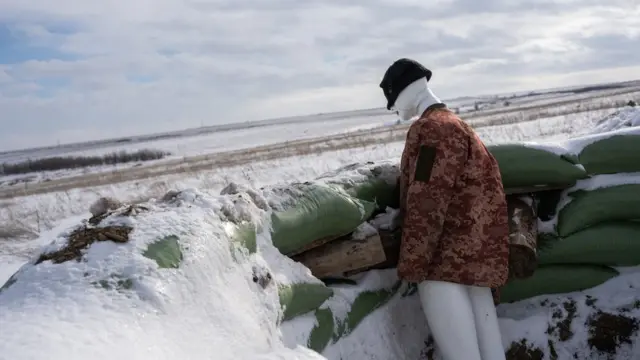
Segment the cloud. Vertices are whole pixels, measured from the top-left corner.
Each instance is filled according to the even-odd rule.
[[[140,0],[91,2],[78,0],[3,0],[0,9],[0,150],[176,129],[281,116],[385,106],[378,84],[387,66],[400,57],[413,57],[434,71],[433,89],[441,98],[604,81],[619,81],[640,73],[640,5],[634,0],[612,0],[605,3],[588,0],[543,1],[489,0],[439,0],[435,1],[401,0],[305,1],[283,0],[260,1],[198,0]]]

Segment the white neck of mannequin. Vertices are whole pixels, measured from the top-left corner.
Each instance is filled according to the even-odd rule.
[[[399,95],[395,102],[395,106],[394,106],[402,120],[406,121],[416,116],[421,116],[428,107],[441,102],[439,98],[435,96],[429,87],[426,78],[422,78],[415,81],[405,88]]]
[[[427,87],[424,92],[417,105],[417,116],[421,116],[427,108],[433,105],[441,102],[439,98],[435,96],[431,89]]]

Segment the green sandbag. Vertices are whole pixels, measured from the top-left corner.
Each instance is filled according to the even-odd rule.
[[[317,179],[329,184],[334,185],[343,189],[350,195],[364,201],[375,202],[378,209],[384,210],[386,207],[399,208],[399,194],[397,187],[397,181],[400,174],[399,164],[386,161],[374,162],[359,163],[347,165],[329,173],[323,175]],[[355,176],[351,175],[355,172]]]
[[[375,203],[377,208],[384,210],[388,207],[395,208],[399,208],[399,192],[397,192],[396,184],[392,185],[385,180],[381,179],[370,179],[370,180],[359,184],[347,190],[349,194],[361,200],[367,201]]]
[[[640,265],[640,222],[611,222],[596,225],[559,240],[552,245],[539,252],[539,264],[588,264],[618,266],[633,266]]]
[[[248,250],[249,254],[254,254],[257,250],[257,245],[256,228],[254,223],[248,222],[244,222],[236,226],[235,233],[232,237],[233,242],[237,244],[242,246]]]
[[[289,254],[307,245],[313,241],[329,237],[347,235],[371,217],[374,210],[374,204],[354,198],[346,193],[327,185],[309,183],[292,185],[291,191],[295,191],[294,198],[282,209],[274,210],[272,214],[272,244],[284,254]]]
[[[581,167],[577,166],[578,162],[576,158],[569,155],[559,155],[549,151],[517,144],[499,144],[486,147],[496,159],[499,165],[504,189],[522,187],[527,187],[539,185],[549,185],[570,187],[580,179],[586,178],[586,173]]]
[[[544,251],[550,247],[555,246],[559,240],[559,239],[558,235],[554,233],[544,232],[539,232],[537,236],[537,249],[538,253]]]
[[[399,280],[393,287],[374,291],[365,291],[359,294],[354,301],[345,319],[339,320],[336,322],[330,309],[318,309],[315,314],[317,321],[317,325],[313,328],[309,339],[308,346],[318,352],[322,352],[329,343],[332,337],[334,342],[345,336],[349,335],[361,322],[367,316],[388,302],[396,293],[402,284]]]
[[[640,172],[640,135],[625,134],[625,135],[620,134],[605,138],[590,144],[583,148],[579,155],[579,160],[589,174],[610,174]]]
[[[280,303],[284,313],[283,322],[315,310],[321,306],[327,299],[333,295],[333,290],[321,283],[297,283],[289,285],[280,285],[278,291]]]
[[[354,301],[345,319],[336,321],[330,309],[319,309],[315,312],[317,323],[310,335],[308,346],[317,352],[321,353],[329,343],[332,338],[335,343],[341,338],[349,335],[366,317],[385,304],[394,296],[403,284],[399,280],[390,288],[371,291],[365,291],[359,294]]]
[[[307,346],[317,352],[322,353],[331,340],[334,330],[335,325],[333,313],[330,309],[326,308],[327,309],[320,309],[316,310],[315,315],[317,323],[312,330],[308,341]]]
[[[382,289],[374,291],[365,291],[359,294],[353,303],[349,312],[344,320],[337,323],[336,331],[334,334],[334,341],[336,341],[340,338],[349,335],[360,323],[365,317],[386,303],[398,290],[402,284],[399,280],[393,287],[386,289]]]
[[[541,295],[562,294],[589,289],[599,285],[617,276],[619,272],[611,267],[594,265],[548,265],[538,267],[531,277],[524,279],[512,279],[505,286],[500,289],[500,299],[503,303],[518,301]]]
[[[144,256],[155,261],[160,268],[178,268],[183,258],[182,250],[181,250],[178,237],[174,235],[170,235],[150,244],[147,249],[143,253]]]
[[[589,191],[579,190],[568,194],[572,199],[568,204],[559,211],[558,217],[557,232],[561,237],[565,237],[591,226],[610,221],[640,219],[640,184],[626,184],[616,186],[601,188]]]

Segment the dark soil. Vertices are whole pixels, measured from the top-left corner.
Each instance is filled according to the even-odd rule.
[[[544,360],[544,353],[541,349],[529,344],[526,339],[523,339],[519,342],[513,342],[509,348],[506,353],[506,360]]]
[[[633,318],[620,314],[615,314],[599,311],[587,320],[587,324],[589,331],[588,345],[592,348],[604,355],[615,355],[621,344],[631,344],[631,339],[639,329],[639,323],[638,319]]]
[[[435,358],[435,344],[434,340],[432,336],[429,336],[427,340],[424,343],[424,347],[420,354],[419,360],[434,360]]]
[[[592,297],[592,296],[587,295],[585,302],[586,305],[590,307],[595,309],[596,308],[595,305],[597,301],[597,299]]]
[[[558,307],[555,308],[552,315],[552,320],[547,331],[547,335],[556,337],[559,341],[564,342],[570,340],[574,334],[571,328],[573,320],[577,317],[577,308],[575,300],[571,299],[566,301],[562,304],[562,308]]]
[[[252,278],[253,282],[258,284],[262,289],[266,289],[271,283],[273,278],[271,274],[267,269],[254,266],[252,269]]]
[[[128,242],[130,232],[134,229],[124,226],[112,226],[96,228],[89,228],[86,226],[81,226],[72,232],[69,236],[67,244],[61,249],[57,251],[41,255],[35,264],[50,260],[54,263],[57,264],[72,260],[80,260],[85,250],[93,243],[97,241],[112,241],[118,243],[124,243]]]

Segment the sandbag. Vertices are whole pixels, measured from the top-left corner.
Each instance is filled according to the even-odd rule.
[[[232,238],[232,243],[239,245],[247,249],[250,255],[257,251],[257,242],[256,225],[250,222],[245,222],[234,226]]]
[[[640,222],[610,222],[596,225],[577,232],[565,238],[559,239],[552,245],[540,250],[539,255],[539,264],[587,264],[617,266],[633,266],[640,265]]]
[[[385,304],[395,295],[402,285],[401,281],[397,281],[391,288],[377,290],[375,291],[365,291],[359,294],[353,303],[345,319],[335,319],[332,311],[328,308],[318,309],[315,314],[317,322],[310,335],[308,343],[308,347],[320,353],[324,350],[331,340],[335,343],[341,338],[349,335],[362,321],[367,316]]]
[[[174,235],[170,235],[157,240],[149,245],[142,255],[155,261],[160,268],[178,268],[183,258],[183,254],[179,242],[179,238]]]
[[[500,299],[502,303],[518,301],[541,295],[560,294],[585,290],[599,285],[618,275],[618,271],[610,267],[594,265],[548,265],[538,267],[533,275],[525,279],[512,279],[504,286],[500,290]]]
[[[579,160],[586,170],[588,174],[610,174],[640,172],[640,134],[618,134],[598,140],[584,147],[579,154]]]
[[[499,165],[503,183],[504,189],[523,187],[529,187],[538,185],[563,186],[569,187],[576,183],[577,180],[585,178],[587,174],[578,164],[577,157],[568,155],[559,155],[554,152],[519,144],[499,144],[486,147],[496,159]]]
[[[559,236],[565,237],[594,225],[610,221],[640,219],[640,184],[626,184],[600,188],[588,191],[580,190],[567,194],[572,198],[570,202],[559,211],[558,218],[557,231]]]
[[[287,189],[278,189],[267,196],[274,210],[272,214],[272,244],[284,254],[292,253],[314,241],[329,237],[337,237],[350,233],[371,216],[374,210],[374,203],[357,199],[340,190],[327,185],[312,183],[293,184]],[[287,197],[286,201],[281,202],[274,200],[278,195]]]
[[[307,343],[307,347],[319,353],[322,353],[333,337],[335,329],[335,324],[333,312],[328,308],[316,310],[315,315],[317,322],[311,332]]]
[[[375,203],[378,209],[383,210],[387,207],[399,208],[399,192],[397,187],[397,183],[400,173],[399,163],[388,161],[382,161],[380,162],[371,162],[350,164],[324,174],[316,179],[330,185],[337,186],[345,190],[349,195],[362,200]]]
[[[283,309],[283,321],[289,320],[296,317],[318,309],[327,299],[333,295],[333,290],[322,283],[297,283],[286,285],[279,285],[278,290],[279,300],[280,304]]]

